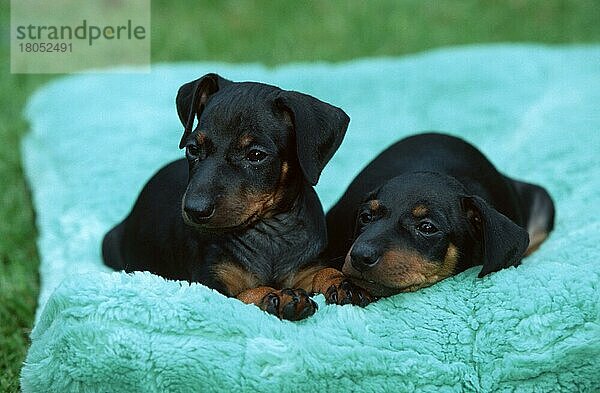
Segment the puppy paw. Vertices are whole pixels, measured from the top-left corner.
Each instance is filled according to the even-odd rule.
[[[364,307],[377,299],[368,292],[368,291],[354,284],[347,280],[344,280],[337,284],[332,285],[324,292],[326,303],[331,304],[343,305],[348,304],[356,305],[362,307]]]
[[[310,298],[306,291],[302,289],[292,289],[288,288],[281,290],[273,291],[264,296],[258,307],[265,311],[282,319],[293,321],[304,319],[314,314],[318,308],[317,304]]]
[[[324,294],[327,304],[334,304],[343,305],[348,304],[357,305],[363,307],[378,299],[367,291],[367,290],[352,283],[348,279],[342,272],[332,268],[323,268],[314,275],[312,284],[313,292]]]

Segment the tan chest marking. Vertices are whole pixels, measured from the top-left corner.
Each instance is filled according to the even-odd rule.
[[[226,288],[229,296],[235,296],[244,291],[251,288],[254,288],[260,285],[260,281],[257,276],[243,268],[242,266],[232,262],[221,262],[212,269],[215,276]]]

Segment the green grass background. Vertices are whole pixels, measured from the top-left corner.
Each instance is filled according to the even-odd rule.
[[[357,57],[378,56],[396,56],[442,46],[486,42],[538,42],[551,44],[566,43],[600,42],[600,0],[526,0],[482,1],[468,0],[446,1],[409,0],[355,1],[179,1],[153,0],[151,26],[152,62],[215,60],[233,62],[259,62],[271,65],[296,61],[341,61]],[[23,177],[19,147],[20,139],[28,128],[21,115],[27,98],[37,88],[55,76],[10,74],[9,49],[10,4],[9,0],[0,0],[0,73],[0,392],[19,391],[18,375],[28,346],[28,335],[32,325],[39,285],[34,216],[28,189]]]

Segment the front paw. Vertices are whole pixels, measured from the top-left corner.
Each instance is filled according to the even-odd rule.
[[[314,314],[318,308],[316,304],[303,289],[292,289],[289,288],[281,290],[275,291],[266,294],[258,305],[258,307],[265,311],[282,319],[293,321],[304,319]]]
[[[343,305],[348,304],[356,305],[362,307],[364,307],[377,299],[368,292],[368,291],[356,285],[345,279],[339,283],[331,285],[324,294],[325,296],[326,303],[331,304]]]

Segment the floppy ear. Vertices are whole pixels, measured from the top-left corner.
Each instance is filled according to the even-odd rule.
[[[178,148],[183,148],[185,145],[185,141],[192,130],[195,116],[200,120],[200,115],[209,97],[225,85],[233,82],[222,78],[218,75],[213,73],[209,73],[198,79],[185,84],[180,87],[176,99],[176,104],[178,113],[180,120],[184,127],[184,132]]]
[[[275,106],[289,113],[295,130],[297,152],[299,163],[305,178],[312,185],[316,185],[323,169],[332,157],[341,144],[350,120],[347,114],[341,109],[321,101],[311,96],[293,91],[282,91],[275,100]]]
[[[505,268],[518,265],[529,244],[529,237],[527,231],[493,208],[483,199],[477,196],[463,197],[461,201],[463,210],[466,214],[467,218],[470,223],[480,235],[483,245],[483,266],[478,276],[480,278],[490,273]]]

